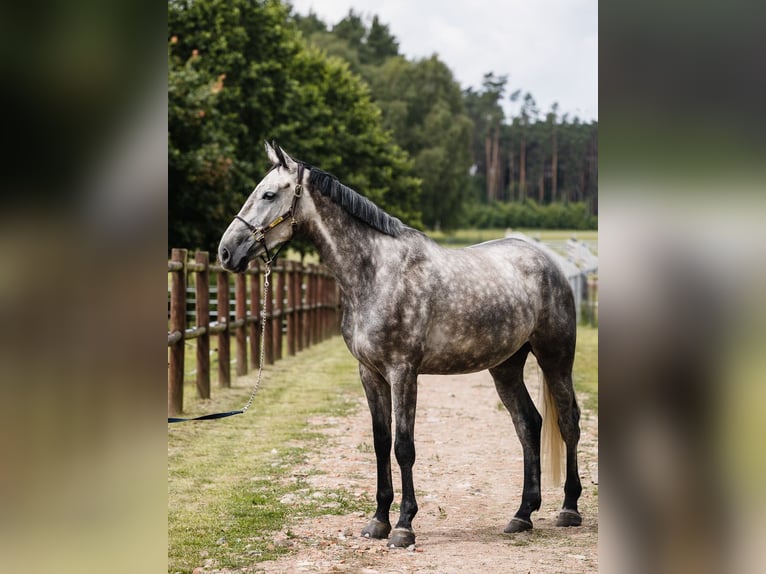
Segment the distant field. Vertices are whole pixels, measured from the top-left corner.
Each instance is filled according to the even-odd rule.
[[[462,247],[504,237],[507,229],[462,229],[448,233],[437,231],[426,231],[427,235],[439,244],[451,247]],[[568,239],[575,238],[580,241],[586,242],[593,252],[597,254],[598,231],[524,229],[519,228],[512,231],[523,233],[535,239],[555,244],[564,242]],[[293,249],[288,249],[285,255],[287,259],[299,261],[301,256]],[[306,255],[304,262],[319,263],[317,253],[313,252]]]
[[[445,245],[459,247],[505,237],[507,229],[462,229],[449,233],[433,231],[428,231],[427,235],[439,243]],[[511,231],[523,233],[535,239],[546,242],[562,242],[574,237],[580,241],[587,242],[592,249],[597,249],[598,231],[558,230],[532,229],[515,229]]]

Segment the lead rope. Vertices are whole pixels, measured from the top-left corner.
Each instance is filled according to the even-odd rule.
[[[268,301],[270,284],[269,279],[271,272],[270,264],[271,260],[265,262],[264,281],[264,294],[263,299],[264,303],[261,312],[261,328],[259,365],[257,377],[249,398],[242,410],[242,414],[250,408],[259,389],[262,378],[262,374],[265,357],[265,334],[267,318],[266,311],[266,301]]]
[[[262,374],[265,356],[265,333],[267,320],[266,307],[266,301],[268,301],[270,283],[269,278],[271,271],[270,267],[272,260],[265,261],[263,307],[261,311],[261,328],[259,365],[257,377],[250,395],[249,399],[241,410],[210,414],[191,418],[184,418],[168,417],[168,423],[174,423],[199,420],[210,420],[228,417],[239,414],[243,414],[251,407],[260,386],[262,379]]]

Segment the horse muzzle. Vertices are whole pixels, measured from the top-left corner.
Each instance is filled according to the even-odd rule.
[[[240,273],[245,271],[250,260],[256,255],[253,251],[257,251],[259,246],[249,239],[236,244],[222,240],[218,249],[218,258],[223,268],[230,272]]]

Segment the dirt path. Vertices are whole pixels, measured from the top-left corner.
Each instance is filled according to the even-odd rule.
[[[555,521],[563,496],[562,488],[544,489],[542,509],[533,515],[534,531],[505,536],[502,531],[520,503],[523,472],[521,448],[508,413],[501,405],[487,371],[465,376],[424,376],[420,377],[416,431],[417,461],[414,470],[416,492],[420,509],[413,524],[417,538],[415,550],[387,549],[385,541],[363,539],[358,535],[369,517],[356,514],[315,518],[289,525],[289,529],[275,537],[275,543],[289,545],[293,552],[277,561],[253,564],[252,572],[354,572],[372,574],[436,572],[440,574],[482,572],[566,573],[596,572],[598,568],[597,421],[592,413],[583,411],[580,463],[583,491],[580,506],[584,521],[580,528],[555,528]],[[366,405],[361,403],[357,413],[344,419],[316,419],[311,422],[329,435],[328,447],[295,470],[294,476],[306,481],[313,493],[340,487],[375,500],[375,466],[369,416]],[[538,370],[532,359],[525,375],[532,397],[537,400]],[[394,482],[398,497],[398,466],[394,463]],[[398,513],[392,512],[393,523]]]

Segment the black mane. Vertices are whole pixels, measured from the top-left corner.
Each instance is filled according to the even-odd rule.
[[[396,237],[403,231],[404,225],[399,219],[390,215],[366,198],[342,183],[333,175],[312,166],[306,165],[309,170],[309,185],[330,199],[356,218],[385,234]]]

